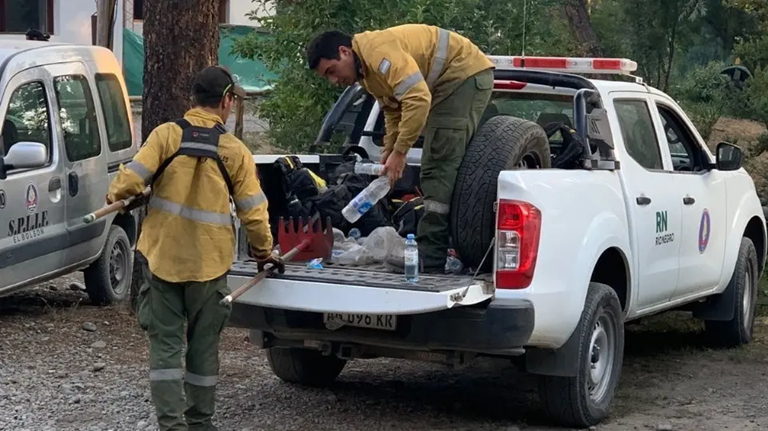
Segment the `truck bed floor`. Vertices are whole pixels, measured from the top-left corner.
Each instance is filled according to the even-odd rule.
[[[445,291],[475,284],[483,280],[480,275],[474,282],[472,276],[447,274],[443,275],[432,275],[420,274],[418,284],[407,283],[403,275],[387,271],[383,265],[359,267],[347,267],[324,264],[324,269],[315,269],[307,268],[305,263],[288,263],[284,274],[274,274],[268,278],[334,284],[344,284],[395,289],[414,290],[423,290],[437,292]],[[257,275],[257,266],[255,262],[235,262],[230,271],[230,276],[240,276],[251,277]]]

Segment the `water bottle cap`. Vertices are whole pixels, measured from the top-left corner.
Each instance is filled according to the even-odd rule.
[[[411,233],[412,234],[407,234],[407,239],[411,240],[415,239],[415,235]]]

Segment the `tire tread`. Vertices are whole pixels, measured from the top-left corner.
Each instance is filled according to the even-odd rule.
[[[493,206],[497,198],[497,185],[498,175],[502,170],[514,168],[524,154],[533,150],[539,155],[544,169],[551,166],[549,143],[543,129],[537,123],[506,115],[499,115],[491,118],[480,127],[471,140],[459,169],[451,204],[451,233],[453,244],[465,266],[472,267],[479,266],[495,233],[495,216]],[[488,270],[491,262],[487,260],[481,269]]]

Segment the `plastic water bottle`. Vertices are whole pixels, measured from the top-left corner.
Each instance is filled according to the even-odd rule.
[[[404,267],[406,280],[411,283],[417,283],[419,279],[419,258],[417,242],[416,242],[414,234],[408,234],[405,244],[404,257]]]
[[[361,163],[359,162],[355,164],[354,171],[357,174],[373,175],[377,176],[381,175],[381,171],[383,170],[384,165],[377,163]]]
[[[361,238],[362,235],[360,230],[357,228],[352,228],[349,232],[349,237],[352,238],[357,241],[357,240]]]
[[[369,185],[346,205],[342,211],[343,216],[351,223],[355,222],[381,199],[387,195],[390,189],[389,176],[381,176],[372,181]]]

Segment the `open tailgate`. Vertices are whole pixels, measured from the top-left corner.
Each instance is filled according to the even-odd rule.
[[[302,265],[287,264],[285,273],[270,276],[238,298],[237,303],[280,309],[327,313],[358,314],[414,314],[438,311],[460,306],[476,304],[491,298],[495,292],[492,282],[473,278],[469,276],[441,275],[421,275],[418,284],[411,284],[405,281],[404,275],[391,273],[381,270],[338,268],[310,269]],[[228,286],[232,291],[244,284],[258,272],[255,262],[236,262],[231,268],[228,278]]]

